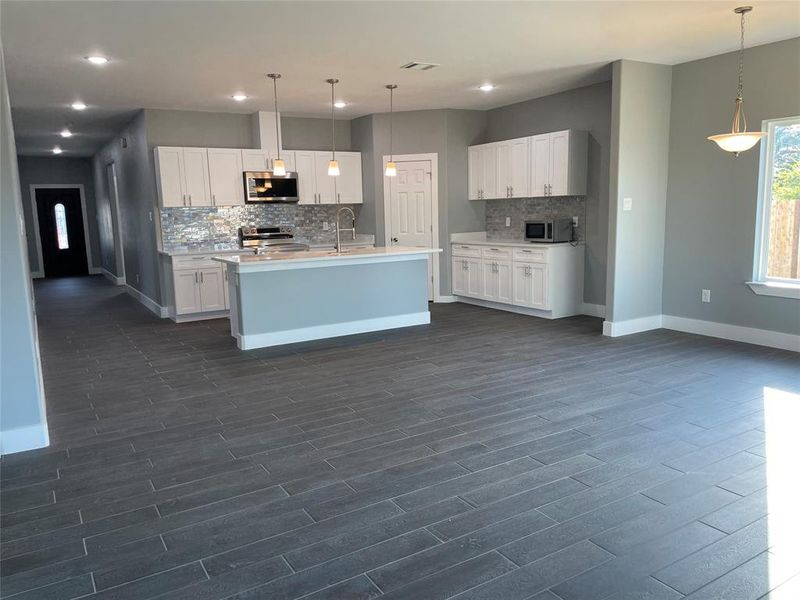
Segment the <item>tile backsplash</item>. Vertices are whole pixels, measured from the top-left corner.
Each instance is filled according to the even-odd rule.
[[[585,223],[586,215],[584,197],[549,197],[547,198],[507,199],[490,200],[486,201],[486,234],[488,240],[519,241],[524,239],[524,222],[528,220],[578,217],[578,226],[576,230],[576,236],[578,240],[584,240]],[[506,227],[506,217],[511,217],[511,225]]]
[[[238,227],[245,226],[282,225],[296,227],[295,235],[298,240],[313,244],[332,244],[335,239],[334,221],[339,205],[330,205],[270,204],[266,205],[231,206],[227,207],[162,208],[160,212],[163,250],[170,251],[180,249],[198,249],[211,246],[222,247],[228,245],[232,247],[238,246]],[[327,232],[323,230],[323,221],[330,223],[330,228]],[[352,207],[358,216],[358,206]]]

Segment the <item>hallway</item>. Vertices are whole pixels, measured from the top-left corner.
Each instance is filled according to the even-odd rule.
[[[180,324],[158,318],[100,276],[40,281],[35,285],[51,447],[2,458],[2,597],[19,600],[87,598],[109,600],[260,598],[357,599],[534,598],[538,600],[624,598],[757,598],[778,587],[772,598],[796,598],[800,584],[796,506],[787,510],[768,501],[768,490],[782,490],[791,501],[796,474],[796,430],[800,389],[800,362],[794,353],[662,330],[616,339],[600,336],[601,321],[587,316],[549,321],[459,304],[432,305],[432,325],[262,350],[239,352],[224,319]]]

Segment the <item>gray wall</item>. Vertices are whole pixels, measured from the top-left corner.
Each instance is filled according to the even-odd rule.
[[[84,188],[92,264],[96,267],[101,266],[98,225],[94,188],[92,159],[87,157],[35,157],[19,156],[18,161],[20,182],[23,202],[31,272],[42,272],[42,267],[39,263],[36,245],[33,216],[33,206],[30,194],[30,184],[82,184]]]
[[[585,303],[605,304],[608,237],[609,167],[611,128],[611,81],[597,84],[502,107],[487,112],[486,142],[515,138],[566,129],[584,130],[589,132],[589,147],[587,193],[585,200],[586,221],[584,225],[586,248],[584,295]]]
[[[98,213],[110,214],[108,190],[105,184],[105,165],[114,161],[117,175],[126,283],[160,305],[162,299],[157,248],[157,208],[156,189],[152,150],[148,143],[146,121],[146,111],[141,111],[131,122],[94,157],[95,180],[102,189],[98,189]],[[106,269],[111,265],[106,262],[114,255],[113,246],[109,247],[109,241],[105,233],[101,238],[101,251]],[[124,137],[128,146],[123,148],[119,140]]]
[[[440,293],[450,295],[449,235],[456,232],[483,231],[486,226],[482,203],[472,203],[467,200],[467,146],[481,141],[485,131],[486,113],[482,111],[465,111],[448,109],[399,112],[394,114],[393,151],[395,155],[433,153],[438,154],[439,245],[445,250],[440,256]],[[353,120],[353,150],[362,152],[365,200],[359,215],[357,225],[360,233],[375,233],[377,245],[383,245],[385,238],[383,195],[383,156],[389,154],[389,114],[381,113]]]
[[[23,213],[15,144],[2,50],[0,45],[0,289],[2,296],[0,303],[0,454],[47,446],[48,439],[41,372],[32,289],[23,221]]]
[[[606,299],[606,320],[617,322],[662,314],[662,286],[669,136],[671,67],[633,61],[616,61],[613,66],[611,159],[610,169],[609,264]],[[626,196],[633,199],[632,211],[623,211],[623,200]]]
[[[289,150],[330,150],[332,141],[331,132],[331,123],[329,119],[313,118],[281,117],[281,139],[283,148]],[[337,150],[351,150],[351,121],[343,120],[335,120],[336,146]]]
[[[224,148],[253,148],[252,135],[251,114],[241,114],[175,110],[145,109],[146,132],[148,143],[151,147],[162,146],[213,147]]]
[[[736,158],[705,139],[707,135],[729,131],[736,83],[737,55],[731,53],[678,65],[673,68],[673,76],[663,301],[665,314],[796,334],[800,333],[800,300],[755,295],[745,284],[752,276],[760,148],[756,147]],[[750,129],[760,130],[761,120],[800,115],[800,38],[746,49],[744,99]],[[701,304],[700,297],[703,288],[712,290],[711,304]]]

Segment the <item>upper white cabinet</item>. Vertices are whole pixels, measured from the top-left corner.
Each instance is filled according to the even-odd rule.
[[[244,205],[243,172],[248,171],[271,171],[278,153],[255,149],[156,147],[155,152],[156,175],[160,206],[168,207]],[[281,151],[280,157],[284,160],[287,171],[297,171],[299,204],[363,204],[363,192],[361,152],[337,152],[336,157],[340,164],[341,175],[337,177],[328,176],[327,171],[332,152],[320,151]]]
[[[227,205],[244,205],[242,152],[238,149],[216,148],[208,148],[208,154],[209,176],[212,205],[220,206]]]
[[[586,194],[588,133],[584,131],[565,130],[556,132],[468,147],[469,189],[470,200],[554,196],[574,196]]]

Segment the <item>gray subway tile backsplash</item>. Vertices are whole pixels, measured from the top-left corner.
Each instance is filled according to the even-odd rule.
[[[585,208],[585,199],[581,197],[548,197],[546,198],[509,199],[487,200],[485,209],[486,217],[486,229],[487,239],[502,241],[520,241],[524,239],[524,222],[530,220],[578,217],[578,226],[576,230],[576,240],[584,240],[585,222],[586,215]],[[506,227],[506,217],[511,217],[511,225]]]
[[[162,208],[160,212],[163,250],[170,251],[180,249],[197,249],[213,246],[238,246],[238,227],[245,226],[283,225],[296,227],[295,235],[298,240],[313,244],[332,244],[335,239],[334,222],[338,205],[329,205],[268,204],[224,207]],[[323,230],[323,221],[330,223],[329,231]],[[353,209],[358,213],[359,208],[354,205]]]

